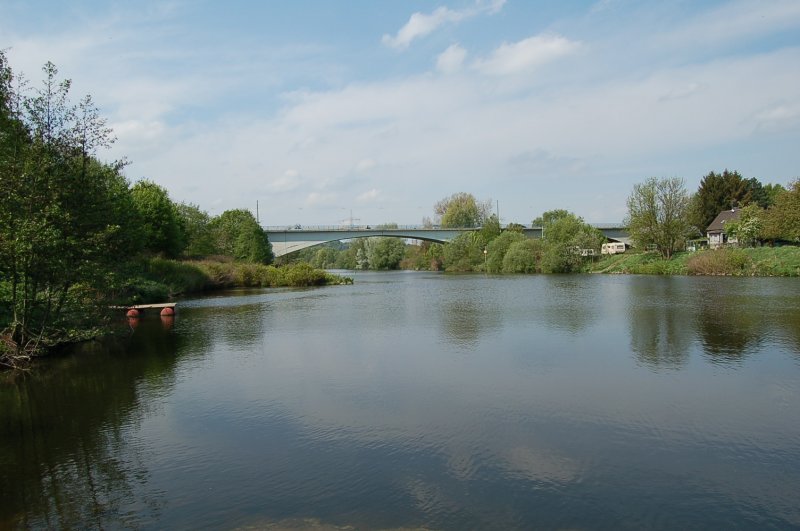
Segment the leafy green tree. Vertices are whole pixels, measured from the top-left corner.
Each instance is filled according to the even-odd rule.
[[[688,221],[695,226],[699,233],[704,234],[706,229],[721,211],[752,203],[758,204],[762,208],[769,206],[770,194],[756,178],[744,179],[737,171],[730,171],[726,169],[721,173],[711,172],[702,178],[697,192],[692,198],[688,215]]]
[[[541,265],[543,254],[546,244],[541,240],[537,240],[526,238],[512,242],[503,258],[502,267],[502,272],[511,274],[518,273],[536,273],[541,271]]]
[[[546,212],[532,221],[532,225],[535,227],[541,227],[546,228],[550,224],[560,219],[570,216],[572,214],[568,211],[563,209],[555,209]]]
[[[511,245],[516,242],[525,240],[526,238],[523,234],[513,231],[505,231],[494,239],[489,242],[487,246],[487,271],[491,273],[499,273],[503,271],[504,258]]]
[[[181,219],[181,225],[183,228],[185,243],[184,253],[190,256],[204,256],[214,254],[214,243],[213,234],[210,225],[211,217],[204,211],[203,211],[196,205],[184,203],[179,203],[176,208]]]
[[[499,220],[494,213],[486,218],[479,232],[481,237],[487,244],[499,236],[502,232]]]
[[[69,102],[70,80],[57,80],[58,70],[51,62],[43,67],[44,78],[40,86],[29,93],[22,93],[4,54],[0,52],[0,239],[0,314],[4,318],[3,344],[12,346],[13,353],[0,356],[4,361],[21,359],[45,346],[76,336],[75,324],[102,300],[98,289],[114,284],[114,276],[129,253],[136,252],[135,238],[131,238],[128,231],[130,204],[127,183],[120,174],[121,163],[103,164],[94,158],[96,150],[110,145],[114,139],[88,96],[75,106]]]
[[[266,234],[256,220],[252,213],[243,209],[236,209],[226,211],[218,217],[212,219],[208,226],[213,234],[215,253],[233,257],[238,260],[268,264],[273,260],[273,255],[271,245]]]
[[[362,247],[358,247],[356,253],[356,269],[364,270],[369,268],[369,263],[367,255],[365,249]]]
[[[443,266],[447,271],[462,272],[477,270],[482,270],[485,259],[484,250],[486,245],[484,241],[477,232],[464,232],[443,246]]]
[[[309,263],[312,267],[322,269],[328,269],[336,267],[337,258],[339,253],[331,247],[323,247],[317,249]]]
[[[542,251],[541,266],[542,272],[553,273],[566,273],[576,271],[583,267],[584,258],[581,254],[581,249],[591,249],[597,253],[605,239],[603,235],[596,229],[585,223],[583,219],[568,211],[559,209],[546,212],[534,221],[534,226],[542,226],[542,238],[544,245]]]
[[[144,240],[144,246],[147,251],[156,254],[162,254],[169,257],[176,257],[182,252],[185,246],[183,220],[176,205],[172,202],[166,190],[155,183],[144,179],[134,185],[131,192],[136,210],[139,216],[139,229]]]
[[[628,215],[626,220],[631,236],[636,244],[643,248],[653,244],[657,247],[663,258],[670,258],[672,254],[683,246],[691,228],[686,218],[689,199],[682,178],[651,178],[643,183],[635,185],[633,190],[627,201]]]
[[[765,238],[773,240],[779,239],[796,242],[800,242],[800,178],[791,183],[788,190],[776,196],[774,205],[768,209],[765,217],[764,230],[763,234]]]
[[[365,247],[366,251],[366,256],[370,269],[383,270],[397,269],[405,255],[406,246],[402,239],[394,237],[377,237],[367,239]]]
[[[784,192],[786,192],[786,188],[779,184],[771,184],[764,185],[764,191],[767,197],[767,206],[764,208],[767,208],[775,204],[777,197]]]
[[[491,202],[480,203],[472,194],[459,192],[437,202],[434,208],[435,215],[439,219],[439,223],[442,227],[457,228],[465,228],[478,227],[482,225],[488,216],[490,209]]]
[[[765,210],[755,204],[751,204],[740,209],[740,215],[738,219],[728,221],[725,226],[725,232],[731,237],[736,238],[739,244],[743,246],[752,246],[763,237]]]

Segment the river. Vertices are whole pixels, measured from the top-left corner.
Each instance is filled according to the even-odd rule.
[[[0,528],[283,529],[800,529],[800,283],[797,279],[618,276],[492,276],[401,272],[355,272],[353,285],[310,289],[241,290],[180,301],[174,321],[147,315],[112,344],[89,344],[78,353],[42,363],[27,375],[0,374]]]

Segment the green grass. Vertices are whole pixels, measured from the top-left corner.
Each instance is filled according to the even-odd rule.
[[[725,248],[717,250],[703,250],[695,252],[678,252],[670,260],[665,260],[655,253],[629,251],[621,255],[606,256],[593,264],[590,270],[597,273],[675,275],[773,276],[800,276],[800,247],[763,247],[759,248]]]
[[[591,272],[618,274],[640,274],[663,275],[679,275],[688,274],[686,263],[690,253],[676,253],[670,260],[664,260],[658,253],[640,252],[632,250],[620,255],[608,255],[603,257],[591,266]]]

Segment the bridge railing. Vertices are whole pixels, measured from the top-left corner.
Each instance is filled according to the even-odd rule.
[[[385,231],[394,231],[411,230],[420,231],[429,230],[433,231],[454,229],[452,230],[479,230],[481,227],[442,227],[438,225],[400,225],[388,227],[379,225],[297,225],[290,225],[264,226],[264,230],[271,232],[296,231],[306,231],[310,232],[323,231],[357,231],[362,230]],[[598,229],[622,229],[626,228],[624,224],[620,223],[590,223],[591,226]],[[524,229],[533,229],[540,230],[541,226],[523,225]]]
[[[411,230],[442,230],[442,227],[438,225],[427,226],[421,225],[400,225],[388,227],[377,225],[302,225],[299,224],[295,225],[264,226],[263,230],[275,232],[288,231],[344,231],[363,230],[386,231]]]

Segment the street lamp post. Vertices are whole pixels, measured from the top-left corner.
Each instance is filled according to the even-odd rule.
[[[488,251],[486,247],[485,247],[483,251],[484,257],[484,269],[485,273],[488,273],[487,262],[487,257]]]

